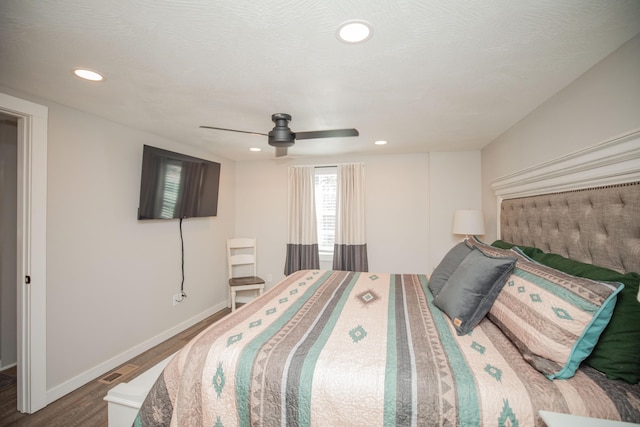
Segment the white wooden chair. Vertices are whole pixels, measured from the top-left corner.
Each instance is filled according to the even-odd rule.
[[[236,309],[236,291],[257,290],[259,295],[263,294],[265,285],[265,281],[256,275],[256,240],[252,238],[234,238],[232,239],[227,239],[227,251],[229,282],[229,304],[233,313]],[[245,275],[238,275],[241,270]]]

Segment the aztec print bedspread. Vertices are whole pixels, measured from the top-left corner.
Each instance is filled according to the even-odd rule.
[[[469,335],[457,336],[448,318],[435,306],[424,275],[314,271],[298,271],[280,282],[262,296],[212,325],[187,344],[168,365],[149,393],[135,421],[134,426],[307,426],[441,426],[545,426],[537,414],[540,409],[603,418],[640,422],[640,387],[608,379],[593,369],[582,367],[572,379],[550,381],[528,364],[513,345],[490,320],[484,319]]]

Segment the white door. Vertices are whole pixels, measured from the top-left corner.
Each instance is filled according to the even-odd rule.
[[[47,190],[47,129],[48,111],[47,107],[0,93],[0,111],[18,119],[18,150],[17,155],[18,165],[17,242],[17,325],[18,329],[17,344],[18,375],[17,390],[18,411],[32,413],[47,405],[46,390],[46,212]]]

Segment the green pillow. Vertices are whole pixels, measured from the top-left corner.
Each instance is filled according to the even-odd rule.
[[[501,240],[496,240],[490,245],[501,249],[506,249],[506,250],[510,249],[514,246],[516,246],[514,244]]]
[[[624,274],[605,268],[572,260],[556,254],[538,253],[530,257],[542,264],[575,276],[599,281],[616,282],[623,283],[624,287],[618,295],[616,305],[611,319],[607,327],[603,331],[591,355],[582,362],[602,372],[610,379],[620,379],[633,384],[640,382],[640,303],[637,299],[638,291],[640,284],[640,275],[635,273]]]
[[[516,247],[523,253],[527,256],[531,258],[537,254],[543,254],[544,252],[538,248],[534,247],[515,245],[511,243],[500,240],[496,240],[490,245],[497,248],[509,250],[508,249]]]

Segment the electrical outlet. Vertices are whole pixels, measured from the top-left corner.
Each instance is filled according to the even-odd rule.
[[[173,295],[172,300],[173,306],[175,306],[179,304],[184,301],[184,298],[182,294],[180,293]]]

